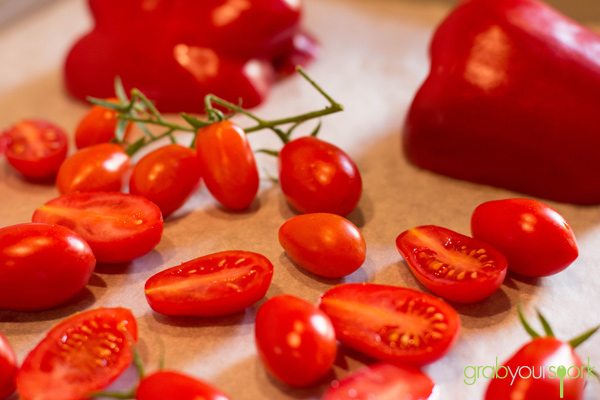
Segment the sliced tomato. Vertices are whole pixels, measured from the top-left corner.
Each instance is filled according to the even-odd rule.
[[[442,300],[431,295],[407,288],[384,285],[362,283],[364,284],[344,284],[333,287],[323,294],[320,299],[320,308],[331,318],[338,340],[347,346],[379,360],[416,365],[423,365],[433,362],[445,355],[451,348],[458,336],[460,321],[458,315],[454,309]]]
[[[136,393],[136,400],[164,400],[168,399],[187,400],[229,400],[229,397],[216,388],[206,383],[187,375],[174,371],[161,370],[150,375],[144,378],[140,383]]]
[[[17,361],[16,356],[12,348],[4,336],[0,332],[0,399],[7,399],[15,390],[15,378],[17,371]]]
[[[50,330],[44,339],[27,355],[16,376],[16,384],[19,393],[24,400],[71,400],[87,398],[90,393],[103,389],[116,379],[131,363],[133,358],[131,348],[133,342],[137,341],[137,324],[130,310],[122,308],[101,308],[76,314],[64,320]]]
[[[156,312],[167,315],[208,316],[216,316],[225,315],[241,311],[263,298],[268,290],[273,274],[273,266],[267,258],[257,253],[245,251],[225,251],[204,256],[187,262],[179,266],[170,268],[153,276],[146,282],[145,291],[147,300],[151,308]]]
[[[448,300],[465,303],[475,302],[487,298],[500,287],[506,276],[508,263],[505,256],[488,243],[466,236],[445,228],[430,225],[417,227],[401,233],[396,240],[397,248],[406,261],[416,278],[425,286],[434,293]]]
[[[160,242],[163,230],[163,221],[161,213],[157,206],[143,197],[129,194],[119,193],[94,192],[92,193],[73,193],[59,197],[48,202],[36,210],[32,218],[33,222],[38,222],[61,225],[71,229],[77,233],[90,245],[98,262],[107,263],[117,263],[128,262],[149,252]]]

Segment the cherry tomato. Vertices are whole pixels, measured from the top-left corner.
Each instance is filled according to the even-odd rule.
[[[418,369],[413,367],[392,364],[383,362],[362,369],[339,381],[334,381],[330,389],[326,391],[321,400],[374,400],[378,399],[403,400],[433,400],[437,393],[434,382],[424,373]]]
[[[161,370],[143,378],[137,389],[136,396],[136,400],[164,400],[168,399],[187,400],[230,400],[229,397],[216,388],[206,383],[176,371]]]
[[[128,262],[149,252],[160,242],[163,230],[163,220],[160,211],[156,205],[143,197],[121,193],[116,193],[94,192],[96,193],[74,193],[59,197],[48,202],[36,210],[33,216],[33,222],[40,222],[61,225],[71,229],[77,233],[90,245],[98,262],[107,263],[117,263]]]
[[[241,128],[230,121],[224,120],[199,129],[196,138],[196,147],[200,168],[200,172],[210,193],[223,205],[234,210],[243,210],[251,204],[257,194],[259,185],[259,178],[254,156],[244,132]]]
[[[364,263],[366,256],[366,244],[362,235],[356,226],[346,219],[335,214],[321,213],[314,213],[295,216],[283,224],[279,231],[279,242],[291,258],[300,266],[320,276],[331,278],[339,278],[350,274],[355,271]]]
[[[68,146],[67,136],[62,129],[44,120],[32,119],[19,122],[3,134],[6,147],[6,157],[9,163],[18,171],[27,178],[38,179],[50,178],[56,175],[67,154]]]
[[[198,188],[201,178],[196,153],[193,149],[175,144],[171,144],[154,150],[141,159],[134,167],[129,186],[130,193],[143,196],[155,203],[161,210],[164,218],[169,215],[183,205],[186,200]]]
[[[75,144],[78,149],[98,144],[110,142],[115,136],[116,127],[119,120],[116,116],[117,112],[100,106],[94,105],[82,119],[79,123],[75,132]],[[132,126],[130,122],[126,128],[125,139],[131,130]],[[117,102],[117,98],[112,98],[107,101]]]
[[[417,227],[404,232],[397,237],[396,244],[399,251],[406,261],[416,278],[425,286],[434,293],[448,300],[465,303],[475,302],[487,298],[497,290],[504,280],[507,270],[507,262],[505,256],[489,244],[441,227],[431,225]]]
[[[439,359],[449,351],[458,337],[460,322],[458,315],[454,309],[437,297],[408,288],[362,283],[364,284],[344,284],[333,287],[323,294],[320,299],[320,307],[330,318],[336,331],[337,339],[344,344],[376,359],[397,363],[416,365],[424,365]]]
[[[287,200],[293,207],[302,213],[312,213],[321,212],[346,215],[355,209],[360,199],[362,191],[362,182],[360,174],[355,164],[347,154],[337,147],[314,137],[301,137],[286,144],[279,153],[279,172],[281,189]]]
[[[273,274],[273,266],[269,260],[260,254],[244,251],[225,251],[201,257],[187,262],[179,266],[162,271],[148,279],[145,286],[146,298],[151,308],[156,312],[167,315],[210,316],[221,316],[241,311],[263,298],[268,290]]]
[[[19,310],[41,310],[62,304],[75,296],[88,282],[95,268],[96,260],[89,245],[76,233],[62,226],[43,224],[27,223],[0,228],[0,309]]]
[[[17,361],[16,356],[12,348],[0,331],[0,399],[7,399],[15,390],[15,378],[17,371]]]
[[[474,210],[471,221],[471,230],[474,237],[491,244],[507,257],[509,270],[526,276],[539,277],[553,275],[567,268],[578,256],[578,250],[574,234],[570,226],[560,214],[547,205],[538,201],[529,199],[507,199],[483,203]]]
[[[105,388],[127,369],[133,360],[131,347],[137,339],[137,325],[133,315],[129,310],[121,308],[100,308],[76,314],[64,320],[50,330],[46,336],[26,357],[17,374],[16,381],[17,389],[23,400],[69,400],[87,398],[90,393]]]
[[[58,191],[62,194],[66,194],[76,192],[113,191],[117,192],[121,190],[125,174],[131,166],[131,158],[123,151],[119,145],[111,143],[104,143],[84,148],[71,156],[61,165],[58,173],[56,183]]]
[[[321,310],[304,300],[290,295],[278,295],[265,302],[258,311],[256,316],[255,335],[258,354],[263,364],[270,373],[279,380],[291,386],[304,386],[312,384],[324,376],[330,370],[337,352],[335,333],[330,320]]]

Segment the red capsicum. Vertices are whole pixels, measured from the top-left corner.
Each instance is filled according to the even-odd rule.
[[[552,200],[580,204],[600,204],[600,121],[600,100],[600,36],[562,15],[542,2],[534,0],[471,0],[461,2],[438,27],[430,47],[431,72],[415,97],[408,113],[403,133],[403,149],[408,159],[417,166],[460,179],[497,186]]]

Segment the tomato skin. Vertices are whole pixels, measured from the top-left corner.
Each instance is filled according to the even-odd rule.
[[[151,374],[143,378],[138,387],[136,394],[136,400],[163,400],[167,399],[188,400],[230,400],[229,397],[216,388],[206,383],[184,374],[174,371],[162,370]]]
[[[146,254],[156,247],[161,239],[164,226],[162,216],[158,207],[148,200],[140,196],[115,192],[114,193],[95,192],[91,193],[73,193],[56,198],[46,203],[35,211],[32,218],[33,222],[40,222],[61,225],[71,229],[80,235],[90,246],[98,262],[105,263],[121,263],[131,261]]]
[[[157,273],[148,279],[145,286],[146,298],[151,308],[156,312],[167,315],[206,316],[221,316],[241,311],[255,303],[264,297],[270,285],[273,273],[273,266],[267,258],[259,254],[245,251],[224,251],[200,257],[182,264]]]
[[[342,216],[346,215],[355,209],[360,199],[362,191],[362,181],[358,168],[350,157],[338,147],[314,137],[301,137],[286,144],[279,153],[279,173],[281,189],[290,205],[301,213],[315,213],[320,212],[337,214]]]
[[[86,115],[82,118],[77,127],[75,133],[75,143],[77,148],[80,149],[94,145],[109,142],[115,138],[116,127],[119,120],[117,117],[117,112],[100,106],[94,105],[90,109]],[[126,139],[131,130],[132,124],[128,123],[124,136]],[[117,98],[111,98],[106,101],[119,102]]]
[[[304,386],[312,384],[324,376],[331,368],[337,352],[335,333],[328,316],[316,307],[306,301],[294,296],[284,294],[273,297],[264,303],[256,314],[255,335],[258,354],[263,364],[272,375],[285,384],[292,386]]]
[[[300,266],[318,275],[329,278],[339,278],[350,274],[357,270],[364,262],[366,258],[366,243],[361,233],[356,226],[346,219],[336,214],[322,213],[314,213],[295,216],[284,223],[279,230],[279,242],[289,256]]]
[[[460,320],[455,310],[439,298],[412,289],[385,285],[362,283],[364,284],[344,284],[333,287],[321,296],[319,306],[330,318],[336,331],[337,339],[344,344],[375,359],[418,366],[428,364],[441,358],[449,351],[457,339],[460,326]],[[418,323],[421,335],[426,334],[429,346],[425,347],[425,337],[416,335],[409,327]]]
[[[567,268],[578,256],[578,250],[574,233],[569,225],[561,215],[552,208],[541,202],[529,199],[507,199],[483,203],[474,210],[471,220],[471,230],[474,237],[490,243],[505,255],[508,261],[508,269],[519,274],[532,277],[541,277],[553,275]]]
[[[7,399],[15,390],[15,378],[17,371],[17,360],[14,351],[0,331],[0,399]]]
[[[91,393],[105,388],[125,371],[133,360],[131,348],[133,342],[137,341],[137,326],[136,321],[130,310],[122,308],[99,308],[75,314],[62,321],[50,330],[46,336],[26,357],[17,373],[16,381],[17,389],[23,400],[77,400],[86,398]]]

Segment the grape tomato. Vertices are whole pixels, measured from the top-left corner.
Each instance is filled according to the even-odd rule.
[[[81,120],[78,125],[75,132],[75,143],[77,148],[80,149],[94,145],[109,142],[115,138],[115,134],[118,121],[117,112],[94,104]],[[126,140],[132,128],[132,124],[130,122],[125,130],[124,139]],[[118,102],[117,98],[111,98],[107,101]]]
[[[17,360],[14,351],[0,331],[0,399],[7,399],[15,390],[15,384],[14,382],[17,371]]]
[[[185,400],[230,400],[229,397],[213,386],[192,377],[176,371],[161,370],[144,377],[141,381],[136,392],[136,400],[164,400],[168,399]]]

